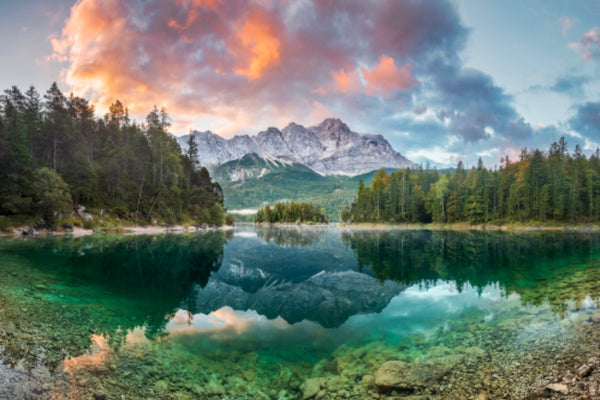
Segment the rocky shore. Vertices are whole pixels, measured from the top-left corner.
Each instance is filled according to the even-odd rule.
[[[330,360],[324,360],[313,368],[312,376],[304,381],[302,396],[303,400],[346,399],[444,400],[449,399],[473,399],[477,400],[496,399],[600,399],[600,368],[598,344],[600,340],[600,312],[596,308],[583,311],[574,319],[553,319],[547,314],[506,319],[492,327],[476,322],[469,331],[455,332],[449,336],[440,334],[417,346],[416,353],[408,354],[401,343],[396,347],[374,343],[364,347],[354,348],[343,346],[335,352]],[[523,326],[524,332],[519,333],[519,328]]]
[[[141,226],[137,226],[127,226],[99,229],[98,230],[75,227],[64,228],[52,230],[44,229],[35,229],[29,226],[22,226],[11,228],[8,232],[0,233],[0,237],[25,237],[46,236],[69,235],[75,237],[79,237],[102,233],[119,234],[150,235],[172,233],[177,233],[218,230],[231,230],[234,226],[224,226],[220,227],[202,226],[166,225],[153,225]]]

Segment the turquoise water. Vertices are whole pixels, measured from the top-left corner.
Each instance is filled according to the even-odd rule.
[[[596,234],[412,231],[345,231],[334,228],[256,228],[244,225],[235,231],[153,236],[108,236],[0,240],[0,399],[136,398],[145,399],[303,399],[317,383],[315,398],[381,398],[416,395],[438,398],[472,398],[482,393],[494,397],[523,398],[536,392],[539,385],[559,379],[562,371],[597,351],[600,289],[600,236]],[[374,378],[383,364],[392,360],[403,362],[407,378],[395,387],[384,387]]]

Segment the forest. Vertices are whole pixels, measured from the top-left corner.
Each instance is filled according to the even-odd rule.
[[[33,87],[24,92],[14,86],[0,95],[0,219],[25,220],[39,217],[48,224],[59,216],[68,214],[80,205],[112,214],[116,217],[140,224],[159,221],[170,223],[186,221],[222,225],[225,216],[222,191],[219,185],[213,182],[206,168],[197,168],[197,146],[190,135],[189,150],[183,155],[174,137],[168,133],[170,119],[166,110],[155,107],[148,114],[144,122],[139,124],[132,120],[125,105],[116,99],[104,116],[96,116],[94,106],[85,99],[72,94],[66,97],[54,82],[43,96]]]
[[[325,215],[325,210],[319,208],[311,203],[307,203],[290,201],[291,202],[277,202],[272,209],[269,204],[259,209],[256,214],[254,219],[255,223],[328,223],[328,219]]]
[[[339,215],[342,221],[401,223],[451,223],[464,222],[477,224],[488,223],[584,223],[598,222],[600,218],[600,149],[586,158],[579,146],[570,154],[565,138],[552,144],[547,152],[539,150],[522,150],[518,161],[512,162],[507,156],[502,158],[500,166],[494,169],[485,168],[481,159],[471,170],[466,170],[461,160],[453,171],[442,171],[426,168],[396,170],[389,175],[384,169],[377,172],[368,188],[361,180],[355,199],[351,205],[345,204]]]

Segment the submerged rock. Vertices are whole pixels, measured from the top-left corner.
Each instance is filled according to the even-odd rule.
[[[551,392],[558,392],[566,395],[567,394],[569,393],[569,389],[565,383],[555,383],[547,386],[546,389],[545,394],[551,394]],[[550,396],[545,396],[548,397]]]
[[[410,366],[405,362],[395,360],[397,361],[389,361],[383,364],[377,371],[375,375],[375,384],[381,391],[388,391],[396,388],[405,389],[411,387],[410,383],[408,380],[410,373]]]
[[[312,378],[306,380],[304,385],[303,398],[305,400],[311,399],[317,395],[320,391],[325,382],[325,378]]]
[[[413,391],[438,384],[440,379],[449,373],[451,369],[463,360],[463,357],[459,355],[451,355],[424,361],[420,361],[410,364],[400,361],[389,361],[383,364],[377,371],[375,377],[375,384],[380,391],[389,391],[393,389],[409,390]]]
[[[579,377],[585,377],[591,374],[592,368],[590,365],[584,364],[578,369],[577,373]]]
[[[452,356],[448,356],[422,362],[417,362],[412,365],[411,373],[409,377],[412,387],[413,388],[425,387],[437,384],[439,380],[450,372],[458,363],[462,361],[463,357],[459,355],[454,355]]]

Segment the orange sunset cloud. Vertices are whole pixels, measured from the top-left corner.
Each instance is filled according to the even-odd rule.
[[[280,42],[272,32],[271,28],[266,21],[258,16],[253,16],[245,21],[237,33],[235,38],[237,42],[234,51],[235,57],[239,59],[239,64],[244,65],[235,69],[236,74],[245,76],[251,80],[260,78],[268,67],[280,64]]]
[[[366,92],[370,95],[380,93],[387,97],[392,90],[404,90],[409,89],[418,82],[412,77],[412,63],[407,63],[399,68],[396,65],[394,59],[383,54],[379,60],[379,64],[370,70],[363,68],[360,69],[367,83]]]

